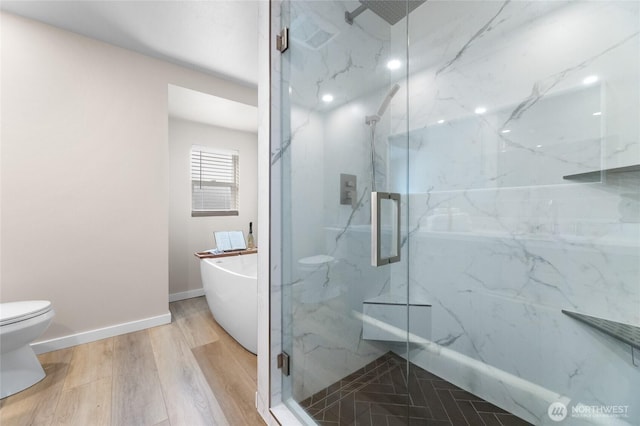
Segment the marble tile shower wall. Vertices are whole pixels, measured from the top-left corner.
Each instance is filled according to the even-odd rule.
[[[393,349],[422,367],[534,423],[553,424],[547,414],[549,403],[559,400],[568,404],[629,405],[629,417],[619,421],[640,424],[640,411],[631,389],[640,388],[640,369],[632,365],[629,347],[578,323],[559,312],[566,309],[640,325],[640,227],[637,209],[640,198],[639,176],[607,177],[607,182],[586,183],[564,180],[564,175],[640,163],[639,88],[639,19],[637,2],[444,2],[427,2],[410,14],[409,91],[406,79],[396,79],[402,87],[376,130],[376,182],[379,190],[409,191],[409,237],[402,251],[409,266],[409,297],[432,302],[432,342],[414,342],[408,355],[398,346]],[[371,14],[362,14],[357,25],[347,26],[338,19],[359,2],[292,2],[292,32],[296,26],[295,11],[333,24],[337,33],[329,48],[295,50],[285,62],[293,71],[282,83],[291,85],[291,137],[272,155],[277,168],[283,151],[290,150],[291,215],[282,224],[291,227],[291,258],[281,264],[291,272],[283,284],[293,295],[290,330],[293,347],[293,397],[300,401],[385,353],[389,346],[360,338],[362,301],[385,292],[406,293],[406,262],[385,276],[369,266],[371,165],[369,135],[363,116],[374,112],[393,80],[378,74],[392,51],[402,52],[405,33],[401,25],[382,30]],[[358,208],[338,204],[339,173],[358,176]],[[317,99],[323,91],[351,93],[354,86],[371,87],[329,110]],[[310,271],[297,268],[297,259],[318,254],[331,255],[336,261]],[[323,290],[310,297],[306,290],[317,281]],[[590,86],[582,82],[592,74],[600,79]],[[567,423],[585,424],[586,419],[569,419]],[[479,106],[488,109],[483,115],[474,113]]]
[[[293,396],[297,400],[301,400],[341,378],[383,353],[384,347],[360,341],[361,323],[352,313],[362,302],[364,289],[380,288],[385,284],[376,282],[376,273],[365,274],[368,259],[366,247],[353,237],[354,223],[365,223],[367,207],[353,209],[348,206],[340,206],[337,191],[340,172],[354,174],[364,183],[367,167],[356,160],[349,161],[341,150],[332,150],[332,143],[339,144],[340,140],[333,139],[323,115],[294,105],[291,116],[293,132],[291,147],[291,193],[295,195],[295,203],[291,205],[292,254],[286,263],[291,269],[291,303],[292,359]],[[299,264],[299,260],[319,255],[327,255],[336,260],[315,266]],[[364,253],[364,258],[354,257],[353,253]],[[330,200],[325,200],[325,191],[331,194]],[[366,192],[366,188],[357,190],[360,195]]]
[[[344,12],[358,7],[358,2],[313,1],[289,3],[292,47],[289,54],[283,57],[283,76],[288,77],[290,108],[290,144],[285,140],[281,151],[275,153],[274,167],[281,167],[278,161],[286,161],[287,186],[283,186],[284,197],[292,199],[283,218],[283,226],[290,228],[291,253],[284,256],[282,265],[288,277],[283,283],[283,291],[291,290],[290,317],[285,314],[283,328],[290,331],[292,355],[291,391],[295,400],[302,400],[386,353],[388,349],[385,343],[362,340],[362,301],[390,290],[390,276],[370,267],[370,193],[372,188],[370,134],[364,116],[375,113],[390,84],[385,62],[389,54],[389,28],[375,23],[377,17],[363,15],[353,27],[344,22]],[[387,144],[390,128],[390,116],[384,116],[376,127],[376,181],[380,189],[386,186]],[[352,206],[340,204],[339,184],[341,172],[357,176],[356,204]],[[333,34],[329,45],[312,49],[305,38],[319,29]],[[315,266],[301,265],[298,260],[318,255],[332,256],[333,261]],[[323,93],[333,93],[337,107],[327,106],[319,99]]]
[[[292,265],[292,306],[293,370],[293,394],[296,400],[301,400],[345,376],[385,353],[388,349],[384,343],[366,341],[361,338],[362,326],[362,301],[389,291],[391,277],[370,266],[370,217],[371,165],[368,129],[364,123],[364,114],[377,108],[379,94],[368,101],[359,99],[357,108],[350,104],[323,114],[292,106],[292,142],[290,147],[292,163],[292,192],[297,200],[291,207],[293,262],[309,256],[330,255],[335,261],[312,268],[302,268],[296,264]],[[358,183],[356,207],[339,204],[339,178],[341,173],[355,174]],[[378,186],[385,187],[386,147],[384,143],[388,136],[388,126],[382,121],[376,142],[379,146]]]
[[[558,400],[570,405],[627,405],[629,411],[619,424],[639,424],[640,412],[634,389],[640,388],[640,368],[633,366],[630,347],[580,324],[560,312],[562,308],[627,323],[640,324],[640,178],[637,173],[606,177],[606,182],[586,183],[562,179],[564,175],[640,163],[639,95],[639,19],[637,2],[511,3],[478,2],[462,5],[428,3],[417,10],[416,22],[453,15],[451,29],[442,29],[439,38],[450,43],[427,44],[438,37],[417,42],[411,51],[426,52],[432,65],[410,73],[409,117],[394,116],[393,126],[401,130],[409,120],[410,261],[410,296],[432,301],[432,341],[414,345],[409,355],[414,363],[536,424],[555,424],[546,413],[550,403]],[[614,421],[570,417],[565,422],[579,424]],[[408,136],[400,132],[389,141],[393,152]],[[407,182],[400,173],[391,183],[400,188]],[[583,79],[596,74],[600,80],[589,87]],[[481,106],[488,110],[482,115],[474,110]]]

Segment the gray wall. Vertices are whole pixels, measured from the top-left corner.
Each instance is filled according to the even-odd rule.
[[[215,247],[213,231],[242,230],[247,238],[249,222],[254,223],[254,237],[257,242],[257,134],[232,130],[184,120],[171,118],[169,122],[169,157],[170,161],[169,182],[170,187],[169,226],[169,294],[181,293],[202,288],[199,261],[192,253],[207,250]],[[239,216],[191,217],[190,153],[192,145],[239,151],[240,191]]]

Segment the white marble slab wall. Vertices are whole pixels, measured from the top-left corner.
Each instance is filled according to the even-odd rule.
[[[412,30],[410,56],[415,59],[409,78],[409,117],[396,117],[392,127],[410,125],[410,295],[430,300],[432,307],[432,343],[414,346],[410,360],[536,424],[555,424],[546,413],[550,403],[558,399],[570,405],[628,406],[627,418],[567,418],[566,424],[640,424],[640,409],[634,389],[640,388],[640,369],[633,365],[630,347],[560,313],[566,309],[640,326],[640,180],[638,173],[606,177],[606,182],[586,183],[563,180],[562,175],[640,163],[639,99],[640,25],[638,2],[470,2],[428,2],[415,11],[415,22],[441,29],[423,36],[419,28]],[[583,80],[596,74],[598,81],[588,86]],[[474,112],[479,106],[488,109],[483,115]],[[451,24],[438,28],[438,21]]]

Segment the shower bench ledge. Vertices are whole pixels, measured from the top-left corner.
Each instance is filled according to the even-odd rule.
[[[407,340],[407,327],[410,331],[410,340],[417,339],[430,339],[431,333],[431,304],[423,300],[414,299],[407,303],[407,295],[387,293],[363,302],[363,339],[370,340],[392,341],[403,342]],[[409,311],[408,319],[409,327],[407,325],[407,307]]]

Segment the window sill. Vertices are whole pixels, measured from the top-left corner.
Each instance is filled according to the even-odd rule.
[[[192,211],[191,213],[191,217],[198,217],[219,216],[238,216],[239,214],[238,210],[219,210],[217,211]]]

